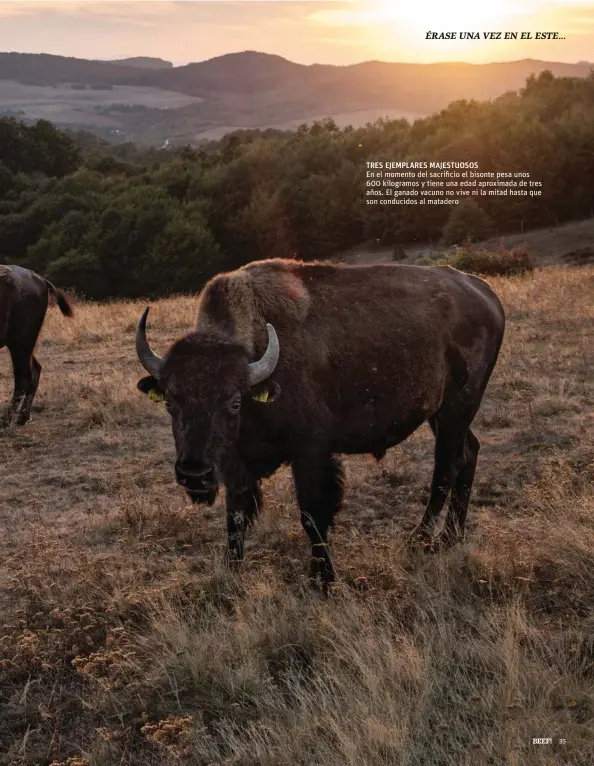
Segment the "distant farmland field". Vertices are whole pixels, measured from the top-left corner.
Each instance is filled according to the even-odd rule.
[[[63,124],[88,124],[92,122],[97,125],[118,127],[117,113],[111,114],[98,113],[97,107],[107,108],[113,104],[161,109],[175,109],[203,101],[199,98],[158,88],[137,86],[115,86],[109,90],[77,89],[71,85],[47,86],[24,85],[13,81],[0,80],[0,114],[10,112],[31,119],[44,119]]]
[[[64,126],[83,126],[87,128],[94,126],[104,129],[116,128],[131,129],[125,112],[109,109],[114,105],[123,105],[128,109],[135,106],[150,109],[175,110],[189,105],[204,102],[205,99],[158,88],[139,86],[115,86],[107,90],[86,88],[81,90],[74,84],[51,86],[24,85],[14,81],[0,80],[0,113],[30,119],[45,119]],[[303,122],[311,124],[315,120],[321,120],[329,116],[341,127],[351,125],[356,128],[383,117],[390,119],[404,118],[414,120],[425,115],[391,108],[376,108],[372,109],[322,114],[305,114],[301,117],[285,121],[271,118],[268,122],[264,120],[260,126],[286,130],[294,129]],[[200,117],[179,117],[181,128],[160,129],[154,141],[158,142],[168,135],[181,133],[181,140],[218,140],[228,132],[253,127],[253,120],[242,120],[240,113],[237,123],[200,127]],[[144,119],[141,114],[140,121],[134,120],[134,134],[142,133],[142,123]],[[193,119],[199,122],[196,130],[193,126]],[[149,122],[154,118],[154,114],[145,121]]]

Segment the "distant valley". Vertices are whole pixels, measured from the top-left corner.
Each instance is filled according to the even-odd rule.
[[[381,117],[414,119],[436,112],[458,99],[489,99],[522,87],[527,77],[549,68],[556,76],[587,76],[593,67],[587,61],[574,64],[527,60],[479,65],[463,63],[413,64],[372,61],[349,66],[300,65],[274,55],[245,51],[179,67],[161,59],[142,57],[113,61],[97,61],[39,54],[0,53],[0,115],[10,115],[25,120],[48,119],[60,127],[89,130],[111,141],[133,141],[141,145],[194,144],[239,128],[266,128],[291,129],[301,123],[332,116],[340,126],[358,126]]]

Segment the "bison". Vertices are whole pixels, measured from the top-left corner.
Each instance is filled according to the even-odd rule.
[[[4,426],[11,425],[16,415],[16,425],[24,425],[29,421],[33,402],[39,382],[42,367],[33,354],[38,337],[46,314],[50,292],[54,294],[61,312],[69,318],[73,314],[71,306],[65,295],[50,282],[32,271],[15,265],[0,265],[0,348],[7,346],[11,356],[14,373],[14,390],[10,406],[0,423]]]
[[[200,293],[195,331],[176,341],[162,359],[152,351],[146,337],[147,306],[136,329],[137,358],[149,375],[138,381],[138,389],[164,401],[170,414],[176,450],[175,477],[193,502],[213,504],[220,483],[225,487],[229,560],[243,559],[245,527],[253,522],[262,504],[260,482],[286,463],[291,465],[302,524],[312,546],[311,574],[326,584],[336,578],[328,549],[328,531],[343,499],[343,469],[338,455],[370,453],[378,460],[428,420],[435,436],[435,460],[430,496],[424,515],[410,539],[424,546],[450,545],[462,539],[480,443],[470,428],[495,365],[504,334],[505,319],[501,301],[485,281],[447,266],[423,266],[388,264],[352,266],[273,259],[253,263],[213,278]],[[434,527],[449,494],[449,508],[441,535],[433,540]]]

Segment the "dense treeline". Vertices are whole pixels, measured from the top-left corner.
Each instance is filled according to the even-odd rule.
[[[451,241],[488,232],[501,234],[588,216],[594,211],[594,73],[586,78],[557,78],[547,72],[529,79],[523,89],[490,102],[458,101],[431,117],[413,122],[380,120],[361,129],[339,129],[331,119],[289,133],[276,131],[240,131],[203,147],[171,151],[141,150],[129,145],[109,147],[87,135],[65,135],[43,120],[30,128],[12,119],[0,120],[0,253],[2,261],[23,264],[91,298],[155,296],[171,292],[198,290],[213,273],[264,257],[326,258],[371,238],[387,245],[440,240],[444,234]],[[478,161],[481,171],[525,171],[543,184],[541,197],[477,197],[481,210],[447,206],[373,206],[365,204],[365,160]]]

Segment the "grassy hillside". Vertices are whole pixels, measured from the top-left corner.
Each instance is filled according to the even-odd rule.
[[[594,464],[593,429],[594,266],[540,269],[527,277],[491,280],[507,308],[508,328],[500,359],[475,425],[482,444],[466,545],[435,557],[405,551],[405,532],[420,518],[430,479],[432,444],[428,427],[388,453],[380,466],[365,457],[348,459],[348,500],[331,540],[340,581],[327,601],[306,586],[308,553],[286,469],[265,483],[267,508],[247,544],[247,562],[236,578],[221,567],[225,535],[221,499],[211,510],[191,507],[173,481],[173,447],[167,413],[134,389],[142,372],[134,355],[134,329],[144,303],[78,304],[74,321],[50,309],[37,354],[44,368],[33,421],[23,430],[0,433],[0,455],[4,468],[0,494],[0,602],[4,625],[0,639],[0,764],[106,765],[113,764],[276,766],[281,763],[309,766],[426,766],[430,764],[465,766],[585,766],[594,760]],[[162,300],[152,307],[151,338],[158,351],[193,324],[195,298]],[[0,395],[7,399],[11,383],[7,354],[0,354]],[[531,737],[554,737],[553,746],[530,746]]]
[[[525,232],[494,237],[473,244],[476,249],[494,250],[501,246],[509,249],[526,244],[538,265],[547,265],[563,263],[571,265],[581,265],[594,262],[594,218],[584,220],[557,226],[540,228]],[[337,255],[335,259],[349,263],[371,263],[393,261],[394,248],[367,245],[363,247],[354,248]],[[414,262],[419,259],[440,259],[451,249],[441,245],[414,245],[402,247],[406,257],[402,258],[402,262]]]

